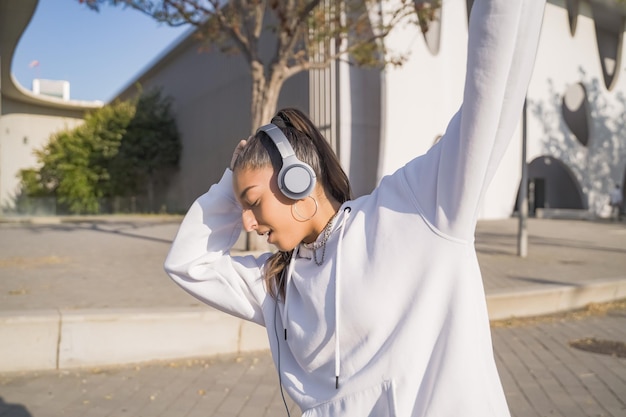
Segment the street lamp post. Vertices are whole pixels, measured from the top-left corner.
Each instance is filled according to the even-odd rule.
[[[526,99],[524,102],[522,114],[522,138],[521,179],[518,200],[518,215],[519,219],[518,236],[518,256],[524,258],[527,256],[528,238],[527,224],[528,212],[528,168],[526,159],[527,137],[527,118]]]

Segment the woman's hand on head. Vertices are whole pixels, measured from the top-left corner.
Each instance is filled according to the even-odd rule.
[[[234,167],[235,162],[242,149],[244,148],[247,142],[247,140],[241,140],[237,145],[233,153],[231,161],[229,167],[232,171]]]

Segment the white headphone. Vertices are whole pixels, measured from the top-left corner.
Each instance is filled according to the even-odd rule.
[[[312,191],[316,182],[316,175],[312,168],[307,164],[301,161],[296,157],[295,153],[288,140],[280,129],[274,124],[271,123],[258,128],[257,133],[261,131],[265,132],[275,144],[282,158],[283,165],[278,174],[278,182],[279,188],[284,195],[289,198],[295,200],[305,199]]]

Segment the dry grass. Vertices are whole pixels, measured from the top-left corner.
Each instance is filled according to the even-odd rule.
[[[52,265],[61,264],[69,262],[69,259],[55,256],[47,256],[43,257],[34,257],[32,258],[16,257],[0,259],[0,268],[13,268],[20,269],[35,268]]]
[[[601,303],[591,303],[583,308],[575,310],[547,315],[528,317],[513,318],[491,321],[491,327],[495,328],[508,327],[530,326],[538,324],[572,320],[579,320],[590,317],[597,316],[603,316],[609,314],[621,314],[626,315],[626,299],[622,299],[609,302]]]

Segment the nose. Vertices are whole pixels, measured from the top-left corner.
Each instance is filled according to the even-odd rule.
[[[258,224],[254,215],[251,210],[243,210],[242,215],[242,220],[244,229],[246,232],[250,232],[256,229],[258,225]]]

